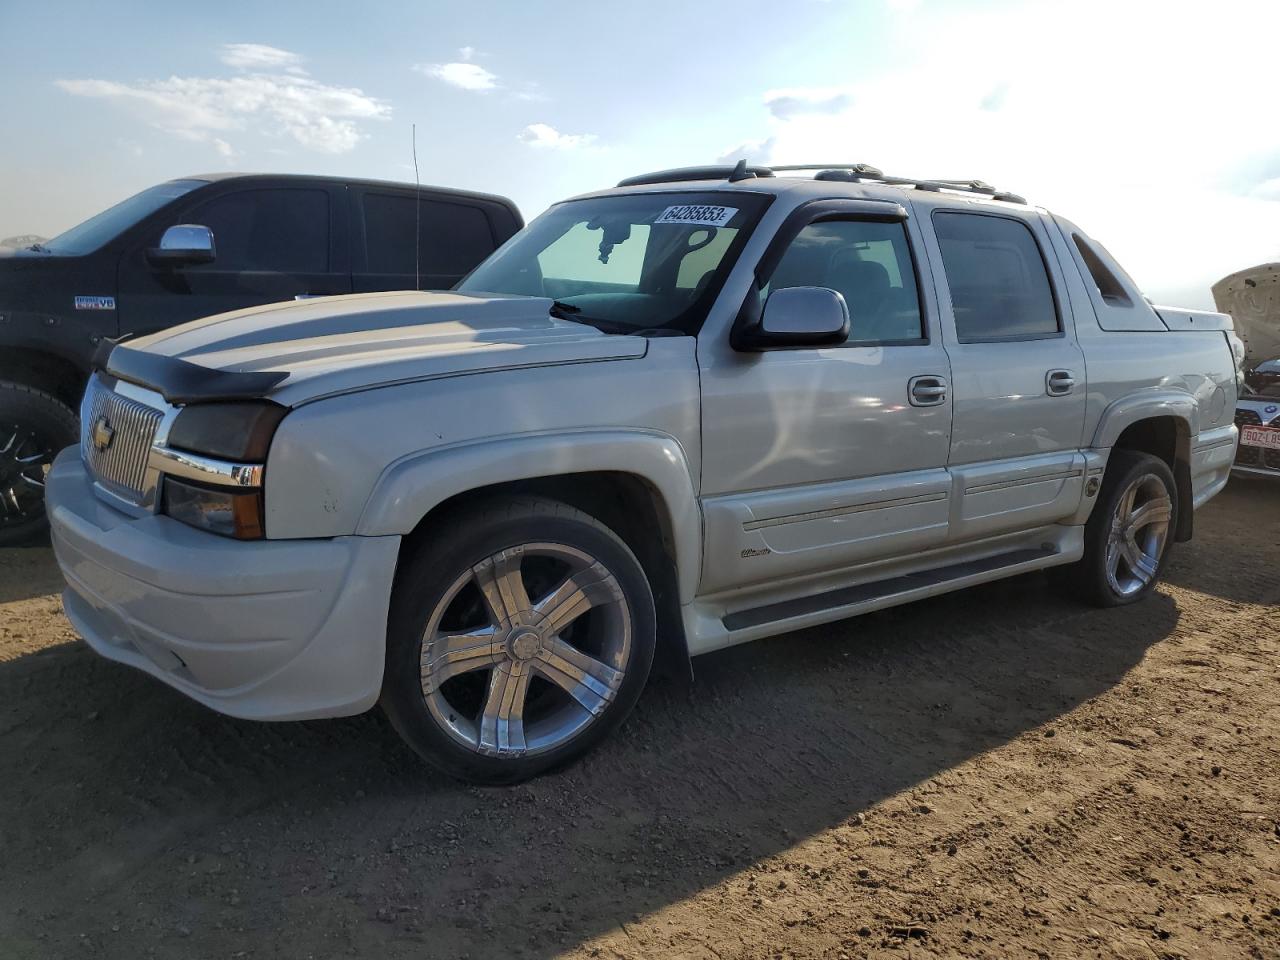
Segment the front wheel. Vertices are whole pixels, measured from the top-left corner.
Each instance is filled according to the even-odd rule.
[[[1124,450],[1112,451],[1099,497],[1085,529],[1085,556],[1068,571],[1082,597],[1099,606],[1108,607],[1137,602],[1153,590],[1166,564],[1177,519],[1178,501],[1176,483],[1167,464],[1152,455]]]
[[[580,756],[622,722],[640,696],[653,660],[656,635],[654,601],[644,570],[624,542],[601,522],[565,504],[539,498],[497,500],[465,512],[429,535],[398,573],[389,624],[382,705],[398,732],[423,758],[452,776],[485,784],[521,781]]]
[[[29,543],[45,536],[47,529],[44,496],[45,479],[55,456],[64,447],[75,444],[78,438],[78,418],[72,410],[53,396],[21,384],[0,381],[0,547]]]

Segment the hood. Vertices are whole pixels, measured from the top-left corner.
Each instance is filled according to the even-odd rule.
[[[52,268],[60,268],[69,262],[75,259],[70,257],[45,251],[36,251],[24,248],[0,247],[0,268],[11,271],[25,271]]]
[[[288,405],[388,383],[534,366],[643,357],[648,343],[640,337],[607,335],[592,327],[551,317],[549,298],[401,291],[397,292],[319,298],[270,305],[220,314],[127,342],[128,351],[184,361],[181,368],[203,367],[217,374],[278,374],[271,398]]]
[[[1229,275],[1213,285],[1212,292],[1218,309],[1233,315],[1237,332],[1245,343],[1247,359],[1255,363],[1280,355],[1280,263],[1266,263]]]

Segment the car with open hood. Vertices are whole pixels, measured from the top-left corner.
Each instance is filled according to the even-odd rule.
[[[223,313],[114,346],[100,356],[82,405],[80,445],[61,452],[48,475],[48,503],[68,618],[93,648],[227,714],[266,721],[334,717],[381,707],[414,750],[449,774],[488,783],[519,781],[581,755],[626,718],[655,666],[688,674],[690,656],[1030,571],[1054,570],[1075,593],[1103,607],[1138,602],[1156,587],[1174,542],[1192,537],[1194,512],[1226,484],[1235,452],[1239,346],[1227,315],[1152,306],[1105,249],[1069,221],[980,182],[897,178],[865,165],[773,169],[742,164],[651,173],[553,206],[446,293],[395,292],[329,297]]]

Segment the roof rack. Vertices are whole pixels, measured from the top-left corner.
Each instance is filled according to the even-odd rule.
[[[975,194],[1010,203],[1027,204],[1025,197],[1002,190],[980,180],[923,179],[885,175],[880,169],[868,164],[803,164],[748,167],[743,159],[736,166],[718,165],[678,168],[630,177],[619,182],[618,187],[696,180],[712,180],[727,179],[733,182],[756,177],[772,177],[779,173],[814,171],[816,180],[851,182],[867,181],[912,188],[927,192],[953,191]]]

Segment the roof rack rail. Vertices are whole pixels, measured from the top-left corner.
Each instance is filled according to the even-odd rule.
[[[776,173],[793,171],[798,172],[812,170],[817,171],[814,178],[819,180],[871,181],[896,186],[906,186],[928,192],[938,192],[942,190],[972,193],[1007,202],[1026,204],[1025,198],[1013,193],[999,190],[986,182],[975,179],[924,179],[886,175],[873,165],[860,164],[820,164],[774,165],[770,169]]]
[[[723,165],[677,168],[626,178],[618,183],[618,187],[696,180],[728,180],[732,182],[759,177],[772,177],[779,173],[814,171],[816,180],[851,182],[871,181],[893,186],[909,187],[927,192],[954,191],[985,196],[995,200],[1025,205],[1027,201],[1022,196],[999,189],[983,181],[975,179],[923,179],[886,175],[878,168],[865,163],[843,164],[798,164],[748,167],[745,160],[740,160],[736,166]]]
[[[771,168],[763,166],[747,166],[744,160],[735,165],[713,165],[675,168],[638,175],[623,179],[616,185],[620,187],[697,180],[735,180],[775,176]]]

